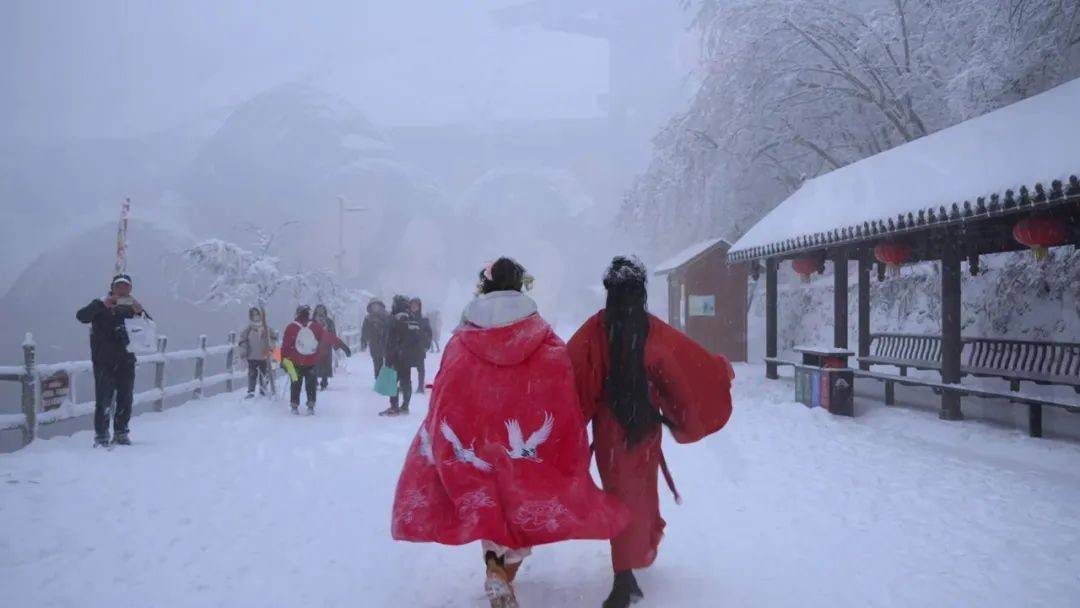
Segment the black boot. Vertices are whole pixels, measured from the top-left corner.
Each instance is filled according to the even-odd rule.
[[[635,578],[632,570],[619,571],[615,573],[613,587],[611,592],[603,604],[603,608],[626,608],[632,604],[644,598],[644,596]]]

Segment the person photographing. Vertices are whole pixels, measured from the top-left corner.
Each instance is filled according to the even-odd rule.
[[[135,355],[127,349],[130,342],[126,321],[141,316],[151,318],[142,305],[131,295],[133,286],[131,277],[126,274],[118,274],[113,277],[107,297],[93,300],[75,313],[77,320],[91,326],[91,353],[95,382],[95,413],[94,418],[95,446],[107,447],[112,444],[130,445],[129,424],[132,411],[135,368]],[[109,434],[110,411],[112,412],[113,436]],[[112,407],[115,398],[115,411]]]

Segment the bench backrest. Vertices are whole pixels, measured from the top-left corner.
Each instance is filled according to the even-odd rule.
[[[967,366],[980,369],[1024,372],[1062,378],[1080,378],[1080,343],[1046,342],[991,338],[964,338],[967,355]]]
[[[1080,343],[1019,340],[1000,338],[962,338],[964,365],[969,368],[1003,372],[1020,372],[1053,378],[1072,379],[1080,378]],[[941,363],[942,341],[940,336],[934,335],[891,333],[876,333],[871,335],[871,354],[875,357],[905,362],[917,367],[921,363]]]
[[[871,352],[873,356],[891,359],[915,362],[933,362],[940,363],[941,357],[941,336],[914,334],[888,333],[881,333],[871,335]]]

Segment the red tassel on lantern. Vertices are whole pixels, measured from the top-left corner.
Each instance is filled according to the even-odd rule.
[[[1022,219],[1013,227],[1013,236],[1015,240],[1024,245],[1029,247],[1034,251],[1036,259],[1040,261],[1046,257],[1048,247],[1059,245],[1065,242],[1066,236],[1066,228],[1060,221],[1052,218],[1034,216]]]
[[[912,259],[912,251],[911,247],[905,244],[897,242],[886,242],[875,245],[874,254],[876,260],[885,264],[889,275],[894,277],[899,275],[901,265],[908,262]]]
[[[803,282],[809,282],[811,275],[819,270],[820,264],[818,260],[814,258],[797,258],[792,261],[792,267],[800,276]]]

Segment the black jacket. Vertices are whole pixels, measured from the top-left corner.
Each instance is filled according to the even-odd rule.
[[[96,363],[115,363],[127,360],[134,360],[135,356],[127,351],[129,340],[124,321],[135,316],[133,307],[125,305],[117,305],[110,310],[101,299],[95,299],[75,313],[78,321],[91,325],[91,358]]]
[[[361,348],[370,348],[372,352],[378,354],[386,352],[388,336],[393,320],[389,313],[384,310],[372,310],[365,316],[361,330]]]
[[[391,366],[397,369],[408,367],[415,367],[422,363],[426,356],[427,344],[430,344],[430,338],[425,337],[423,326],[419,320],[412,317],[406,312],[395,314],[388,335],[386,357]]]

